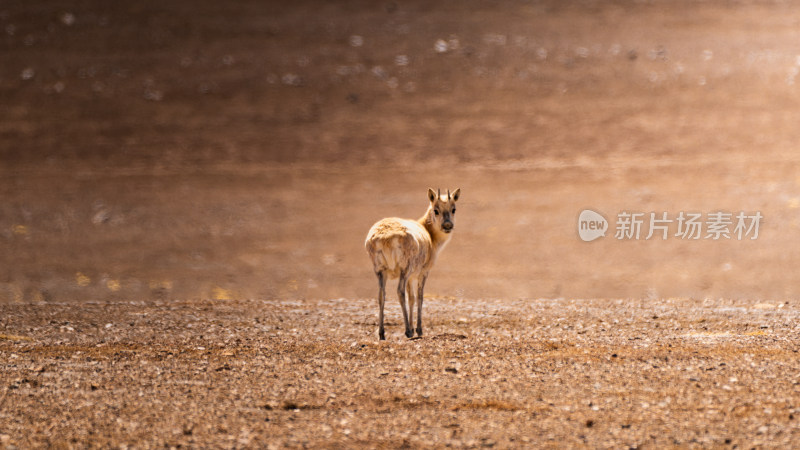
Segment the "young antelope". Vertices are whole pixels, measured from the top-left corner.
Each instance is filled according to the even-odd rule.
[[[365,247],[372,261],[379,284],[378,302],[379,306],[379,339],[385,341],[384,321],[385,286],[387,279],[399,278],[397,291],[403,315],[406,337],[412,338],[413,307],[417,304],[417,317],[416,332],[418,336],[422,336],[422,310],[424,285],[437,256],[450,239],[454,226],[455,204],[459,197],[460,189],[456,189],[452,194],[448,190],[446,196],[432,190],[428,189],[429,206],[425,214],[417,221],[397,218],[385,218],[373,225],[366,238]],[[416,296],[412,287],[415,281],[417,290]],[[406,291],[408,295],[408,311],[406,307]]]

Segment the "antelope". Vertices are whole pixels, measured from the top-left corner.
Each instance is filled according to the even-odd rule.
[[[448,242],[454,227],[455,204],[459,198],[460,188],[451,193],[448,189],[446,196],[429,188],[427,193],[430,203],[426,212],[418,221],[391,217],[380,220],[372,226],[366,238],[365,245],[379,283],[378,301],[379,305],[379,340],[385,340],[384,319],[385,288],[387,279],[399,278],[397,290],[404,321],[406,338],[412,338],[414,334],[411,325],[413,321],[413,310],[415,303],[417,307],[416,334],[422,337],[422,311],[424,286],[438,254]],[[416,296],[412,287],[415,281],[417,290]],[[408,312],[406,308],[406,293],[408,293]]]

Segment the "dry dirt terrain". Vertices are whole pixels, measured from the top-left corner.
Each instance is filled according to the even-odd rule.
[[[387,310],[387,341],[376,340],[374,302],[366,299],[130,302],[66,304],[3,305],[0,310],[15,335],[3,334],[2,438],[4,446],[31,447],[410,447],[711,447],[794,446],[800,438],[798,306],[721,300],[666,299],[656,302],[645,300],[465,300],[433,296],[426,304],[426,336],[410,340],[403,337],[399,308]]]
[[[800,266],[800,87],[800,3],[760,1],[362,1],[316,2],[210,1],[64,2],[0,2],[0,446],[5,448],[164,447],[258,448],[307,447],[800,447],[800,362],[799,358]],[[377,284],[362,244],[369,226],[384,216],[419,217],[426,210],[426,188],[462,188],[453,239],[441,255],[427,285],[423,338],[406,340],[396,299],[387,300],[387,341],[377,340]],[[578,216],[589,208],[608,220],[607,236],[585,243],[578,235]],[[680,214],[699,214],[704,228],[696,240],[680,237]],[[626,213],[644,214],[640,238],[617,236]],[[736,215],[761,217],[758,228],[736,236]],[[730,213],[726,234],[713,236],[712,216]],[[672,220],[648,239],[651,217]]]

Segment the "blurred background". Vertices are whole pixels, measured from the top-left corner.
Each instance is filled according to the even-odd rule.
[[[800,3],[747,1],[292,1],[62,1],[0,3],[0,302],[68,302],[259,298],[359,298],[375,296],[378,287],[362,243],[370,226],[383,216],[420,217],[427,207],[426,188],[462,188],[454,237],[441,256],[428,283],[427,295],[462,299],[568,297],[699,298],[720,297],[792,300],[800,294],[799,254],[800,170]],[[672,219],[681,211],[762,213],[758,239],[644,240],[614,240],[615,218],[620,211],[668,213]],[[585,207],[600,212],[612,223],[607,237],[588,243],[577,238],[577,217]]]

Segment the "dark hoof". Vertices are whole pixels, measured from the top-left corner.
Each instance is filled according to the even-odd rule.
[[[421,337],[423,334],[423,332],[421,328],[417,328],[416,330],[417,336]]]
[[[405,336],[408,338],[412,338],[414,334],[413,335],[413,331],[409,329],[405,332]]]
[[[385,335],[383,331],[381,331],[383,330],[379,331],[379,340],[385,340]]]

